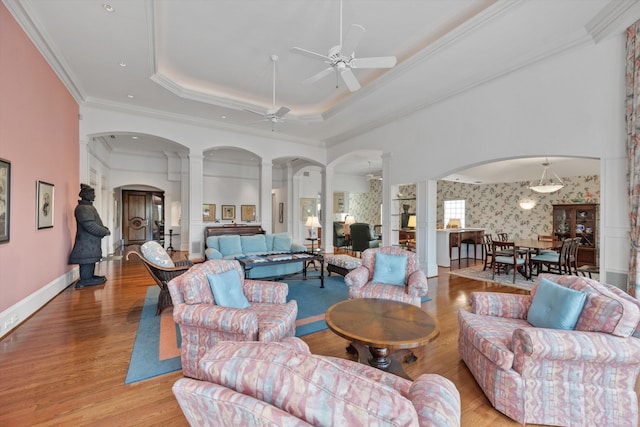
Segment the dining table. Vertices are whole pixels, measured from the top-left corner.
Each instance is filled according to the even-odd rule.
[[[532,279],[531,253],[535,251],[534,255],[539,254],[541,250],[552,250],[561,246],[561,242],[556,241],[542,240],[531,238],[516,238],[514,240],[515,250],[521,253],[525,256],[526,274],[527,279]]]

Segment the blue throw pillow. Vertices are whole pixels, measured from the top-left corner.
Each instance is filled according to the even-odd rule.
[[[406,269],[407,261],[407,256],[390,255],[378,252],[375,255],[375,260],[374,273],[372,281],[374,283],[380,283],[392,285],[405,286]]]
[[[267,249],[265,237],[262,233],[257,235],[247,236],[241,236],[242,253],[246,254],[251,253],[263,253],[267,252]]]
[[[528,322],[537,327],[568,330],[573,330],[581,313],[586,300],[586,294],[585,292],[567,288],[545,278],[541,278],[539,285],[528,312]]]
[[[215,303],[220,306],[243,309],[249,307],[250,305],[246,297],[242,291],[242,286],[238,272],[234,269],[218,274],[207,273],[207,278],[213,294],[214,295]]]
[[[287,252],[291,251],[291,245],[292,243],[291,236],[288,235],[288,233],[280,233],[274,234],[273,247],[273,251],[283,252]]]

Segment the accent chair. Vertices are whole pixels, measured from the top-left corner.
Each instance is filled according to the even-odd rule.
[[[364,364],[344,359],[311,354],[306,343],[297,338],[288,338],[278,343],[247,343],[227,342],[216,344],[200,361],[201,381],[182,377],[173,385],[173,392],[188,422],[193,426],[229,427],[244,426],[314,426],[323,427],[346,426],[351,427],[390,426],[454,427],[460,425],[460,395],[452,382],[442,376],[424,373],[413,382]]]
[[[470,296],[470,312],[461,308],[458,314],[460,330],[458,344],[459,354],[491,403],[496,409],[518,422],[562,426],[638,426],[638,399],[634,390],[640,369],[640,302],[611,285],[606,285],[585,277],[540,274],[529,295],[487,292],[473,292]]]
[[[355,223],[350,225],[351,250],[354,252],[362,252],[370,248],[375,248],[379,247],[379,241],[375,238],[372,225],[365,223]]]
[[[416,253],[396,247],[387,246],[379,248],[367,249],[362,253],[361,266],[348,273],[345,277],[345,282],[348,286],[350,299],[361,298],[369,298],[388,299],[408,303],[421,307],[421,298],[427,294],[428,288],[426,276],[420,267],[419,260]],[[399,273],[399,275],[395,274],[391,277],[388,273]]]
[[[155,282],[160,288],[156,313],[157,316],[166,308],[172,306],[172,300],[167,286],[169,281],[178,276],[185,273],[194,264],[189,260],[174,261],[159,243],[155,241],[147,241],[142,246],[136,245],[127,246],[126,261],[131,255],[135,255],[142,260],[145,267]]]
[[[221,341],[278,341],[295,335],[295,321],[297,314],[297,304],[295,300],[287,302],[288,287],[287,283],[245,279],[242,268],[237,260],[212,260],[194,266],[186,273],[172,280],[168,285],[174,304],[173,317],[180,328],[182,341],[181,350],[182,369],[185,376],[201,379],[199,361],[214,344]]]

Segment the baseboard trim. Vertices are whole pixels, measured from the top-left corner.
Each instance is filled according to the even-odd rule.
[[[61,276],[53,280],[38,290],[0,313],[0,338],[2,338],[10,332],[36,312],[72,283],[79,278],[79,268],[76,266]]]

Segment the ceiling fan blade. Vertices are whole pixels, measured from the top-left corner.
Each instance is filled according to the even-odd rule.
[[[294,47],[290,49],[291,52],[317,60],[326,61],[331,61],[329,57],[321,54],[304,49],[298,47]]]
[[[282,106],[281,108],[274,113],[274,116],[280,119],[281,118],[286,115],[290,110],[291,112],[290,108],[286,107],[287,106]]]
[[[355,58],[349,63],[352,68],[366,69],[364,68],[391,68],[395,66],[396,62],[396,56],[388,56],[386,57],[375,57],[359,58]]]
[[[304,84],[308,84],[316,82],[332,73],[334,71],[334,67],[329,67],[310,77],[303,81]]]
[[[342,78],[346,85],[348,89],[352,92],[357,91],[361,87],[358,81],[355,76],[351,70],[351,69],[347,68],[340,73]]]
[[[352,56],[356,48],[360,42],[366,30],[360,25],[356,24],[352,24],[350,29],[345,38],[342,45],[341,52],[343,56],[348,57]]]
[[[264,115],[266,114],[262,113],[248,109],[244,109],[242,110],[253,114],[258,115],[262,117],[266,116]]]

